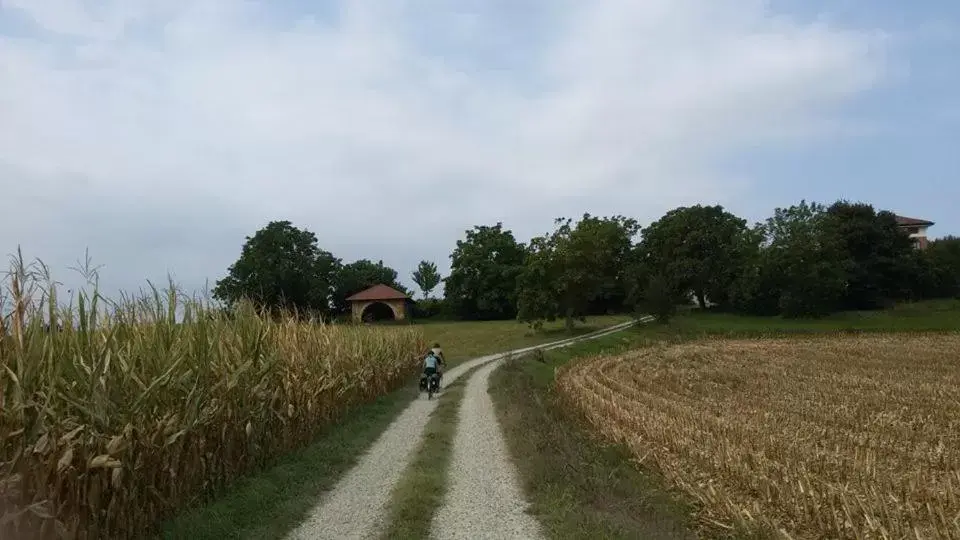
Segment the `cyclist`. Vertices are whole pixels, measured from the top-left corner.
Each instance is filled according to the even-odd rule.
[[[442,379],[443,369],[445,365],[445,358],[442,350],[439,343],[435,342],[431,350],[435,356],[439,359],[439,365],[438,370]]]
[[[440,374],[439,368],[443,363],[441,359],[437,356],[433,350],[429,350],[424,360],[424,369],[421,378],[421,386],[425,386],[425,383],[428,381],[430,376],[434,374]]]

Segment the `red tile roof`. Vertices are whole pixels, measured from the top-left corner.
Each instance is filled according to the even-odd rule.
[[[897,215],[896,218],[897,224],[901,226],[930,226],[935,223],[927,220],[913,218],[902,216]]]
[[[383,284],[378,284],[355,294],[345,300],[352,301],[389,300],[404,299],[409,299],[410,297],[403,293]]]

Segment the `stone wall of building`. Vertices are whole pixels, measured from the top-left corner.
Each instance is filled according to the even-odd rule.
[[[352,317],[355,322],[362,322],[362,317],[365,310],[371,305],[379,303],[386,305],[393,311],[395,320],[405,320],[407,317],[407,301],[398,299],[396,300],[383,300],[361,301],[356,301],[352,303]]]

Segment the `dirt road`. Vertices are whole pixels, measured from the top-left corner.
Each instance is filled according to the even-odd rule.
[[[444,374],[444,385],[448,385],[473,367],[490,364],[473,375],[468,385],[455,444],[450,493],[441,514],[454,516],[455,527],[445,527],[442,517],[435,520],[435,534],[441,538],[486,538],[488,531],[503,539],[502,530],[511,538],[530,538],[526,534],[536,534],[536,523],[523,512],[524,504],[493,410],[492,402],[486,392],[488,377],[497,362],[510,355],[522,354],[537,349],[552,349],[599,337],[627,328],[636,323],[628,322],[586,335],[541,345],[474,359],[449,370]],[[390,495],[421,441],[426,422],[439,401],[419,399],[411,404],[387,429],[353,469],[349,471],[291,535],[290,539],[375,539],[383,529]],[[473,441],[483,441],[487,448],[497,453],[482,457],[497,470],[495,478],[486,478],[480,469],[466,465],[466,461],[477,458]],[[499,519],[496,515],[483,517],[488,510],[496,512],[506,508],[514,522],[510,527],[482,530]],[[476,504],[478,509],[469,513],[472,526],[465,527],[463,508],[468,504]]]

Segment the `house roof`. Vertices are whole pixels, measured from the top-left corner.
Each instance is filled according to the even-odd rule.
[[[382,284],[378,284],[352,295],[345,300],[350,301],[364,301],[410,299],[409,296],[391,287]]]
[[[934,224],[934,222],[926,220],[908,217],[897,215],[896,218],[897,224],[901,226],[930,226]]]

